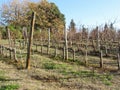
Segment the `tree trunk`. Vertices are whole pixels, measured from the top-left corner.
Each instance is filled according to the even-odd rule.
[[[30,69],[30,62],[31,50],[32,45],[33,41],[33,36],[34,28],[35,18],[35,14],[37,13],[33,12],[32,15],[31,26],[30,30],[29,41],[27,51],[27,56],[26,65],[26,69]]]

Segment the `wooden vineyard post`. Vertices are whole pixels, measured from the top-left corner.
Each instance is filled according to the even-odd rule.
[[[73,49],[73,61],[75,61],[75,49]]]
[[[33,36],[34,28],[35,18],[35,14],[37,13],[33,12],[32,15],[31,25],[30,32],[28,45],[27,50],[27,56],[26,65],[26,69],[30,69],[30,63],[31,49],[33,41]]]
[[[64,24],[64,30],[65,42],[65,60],[68,60],[68,49],[67,36],[67,30]]]
[[[98,26],[96,27],[97,31],[97,46],[99,52],[100,50],[100,41],[99,30]]]
[[[57,46],[55,46],[55,58],[57,55]]]
[[[5,53],[6,51],[5,56],[6,58],[7,56],[7,47],[5,47]]]
[[[16,52],[16,48],[13,49],[14,60],[17,61]]]
[[[36,44],[36,53],[38,51],[37,47],[39,46]]]
[[[0,54],[2,54],[2,46],[0,44]]]
[[[49,54],[50,48],[50,27],[48,30],[48,45],[47,50],[47,54]]]
[[[103,61],[102,54],[102,50],[100,53],[100,68],[103,68]]]
[[[88,60],[87,55],[88,57],[87,52],[87,48],[85,51],[85,63],[86,67],[88,64]]]
[[[105,53],[107,57],[108,55],[107,46],[105,46]]]
[[[92,44],[94,51],[96,51],[95,44],[94,40],[92,40]]]
[[[9,55],[11,60],[12,58],[12,52],[11,54],[12,48],[10,46],[9,51]]]
[[[43,46],[41,43],[41,56],[43,53],[43,48],[42,50]]]
[[[118,70],[120,70],[120,56],[118,52],[118,56],[116,57],[118,57],[117,61],[118,65]]]
[[[11,39],[10,31],[7,26],[6,29],[8,37],[9,47],[11,47],[12,46]]]
[[[2,54],[4,57],[4,46],[2,46],[1,50],[2,48]]]
[[[63,58],[65,61],[65,47],[63,47]]]
[[[27,33],[27,28],[25,27],[23,27],[22,32],[24,38],[25,48],[27,45],[28,36]]]
[[[89,31],[87,29],[87,34],[88,32],[86,39],[85,52],[85,63],[86,67],[88,63],[88,50],[87,52],[88,48],[88,44],[89,36]]]

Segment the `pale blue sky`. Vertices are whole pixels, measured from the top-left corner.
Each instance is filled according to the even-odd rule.
[[[107,23],[116,20],[114,19],[118,19],[116,21],[116,26],[120,28],[120,0],[49,0],[47,1],[53,2],[57,5],[61,12],[65,15],[66,21],[66,25],[68,26],[72,18],[75,22],[78,27],[82,24],[86,25],[86,26],[88,25],[92,27],[93,26],[104,24],[106,21]],[[0,3],[4,3],[6,1],[11,1],[9,0],[0,0]],[[33,0],[36,1],[40,1],[38,0]]]
[[[66,18],[67,26],[72,18],[73,20],[74,18],[75,23],[79,26],[80,24],[91,25],[89,26],[93,25],[92,26],[104,24],[106,21],[107,23],[116,20],[114,19],[118,19],[116,21],[116,26],[119,27],[120,27],[120,0],[48,0],[54,2],[58,6],[62,13],[64,13]]]

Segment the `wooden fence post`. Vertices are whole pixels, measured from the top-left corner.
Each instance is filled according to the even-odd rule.
[[[4,46],[2,46],[2,54],[4,57]]]
[[[16,52],[16,48],[14,48],[13,51],[14,60],[17,61]]]
[[[48,30],[48,45],[47,50],[47,54],[49,54],[50,50],[50,27]]]
[[[64,30],[65,42],[65,60],[68,60],[68,48],[67,35],[67,30],[65,24],[64,26]]]
[[[117,61],[118,65],[118,70],[120,70],[120,56],[118,52],[118,56],[116,57],[118,57]]]
[[[55,58],[57,55],[57,47],[55,45]]]
[[[63,58],[65,61],[65,47],[63,47]]]
[[[73,61],[75,61],[75,49],[73,49]]]
[[[36,53],[38,51],[37,47],[38,45],[36,43]]]
[[[9,51],[9,56],[11,60],[12,58],[12,48],[10,46]]]
[[[86,67],[88,64],[88,60],[87,55],[88,57],[87,50],[86,48],[85,53],[85,63]]]
[[[5,47],[5,57],[7,57],[7,47]]]
[[[41,43],[41,56],[43,53],[43,45]]]
[[[8,38],[9,46],[10,48],[12,46],[11,37],[10,31],[8,27],[6,27],[7,34]]]
[[[35,18],[35,14],[37,13],[33,12],[32,15],[31,25],[29,38],[29,42],[27,50],[27,56],[26,65],[26,69],[30,69],[30,62],[31,50],[32,45],[33,41],[33,34],[34,30]]]
[[[85,52],[85,63],[86,67],[88,63],[88,50],[87,52],[88,48],[89,34],[89,31],[87,29],[87,35],[86,39]]]
[[[0,44],[0,54],[2,54],[2,46]]]
[[[99,52],[100,50],[100,40],[99,37],[100,39],[99,34],[99,30],[98,26],[96,27],[97,31],[97,47]]]
[[[47,49],[47,55],[49,55],[49,50],[50,48],[48,44]]]
[[[105,46],[105,53],[107,57],[108,55],[107,46]]]
[[[103,68],[103,61],[102,50],[100,53],[100,68]]]

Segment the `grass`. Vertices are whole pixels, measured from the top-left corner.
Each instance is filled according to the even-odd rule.
[[[5,72],[1,71],[0,72],[0,81],[2,81],[6,79],[5,75],[4,77]]]
[[[47,62],[43,64],[43,68],[49,70],[57,70],[55,71],[65,76],[70,77],[74,77],[85,78],[89,78],[87,77],[102,81],[103,84],[109,86],[113,85],[112,84],[112,82],[111,82],[113,78],[113,75],[106,74],[102,74],[98,73],[88,70],[74,70],[74,65],[72,69],[72,65],[68,65],[64,63],[61,64],[55,63],[51,61],[52,62]]]
[[[72,58],[72,53],[71,55],[70,53],[71,57],[67,60],[63,60],[62,54],[61,56],[59,53],[56,57],[52,54],[50,54],[54,56],[50,57],[49,55],[49,57],[46,55],[41,56],[40,53],[35,53],[31,55],[31,67],[32,65],[35,66],[36,64],[36,68],[38,66],[37,70],[37,74],[40,69],[45,70],[45,72],[49,72],[49,71],[53,73],[58,74],[54,77],[58,77],[56,76],[58,75],[62,75],[61,76],[70,78],[71,80],[71,78],[75,80],[79,79],[82,80],[87,80],[84,82],[91,82],[92,80],[92,79],[96,81],[94,82],[101,83],[104,85],[109,86],[113,85],[113,82],[111,82],[113,79],[113,75],[107,74],[109,73],[108,71],[106,75],[104,72],[104,74],[99,73],[99,70],[98,72],[94,72],[87,67],[83,67],[85,66],[84,61],[84,55],[80,55],[76,57],[79,57],[74,60]],[[96,66],[94,65],[98,66],[99,64],[99,57],[92,56],[88,56],[88,60],[89,66]],[[14,87],[14,84],[13,86],[11,85],[1,86],[0,90],[15,90],[13,89],[1,89],[1,88],[5,88]],[[24,58],[25,60],[26,54],[26,53],[23,53],[23,50],[25,52],[25,49],[22,50],[22,58]],[[5,81],[4,72],[2,75],[0,71],[1,76],[0,77],[1,81],[2,80],[4,79]],[[21,62],[16,64],[15,62],[16,66],[23,67]],[[46,52],[46,48],[45,47],[43,51]],[[69,81],[68,79],[68,82],[66,78],[66,82],[68,83]],[[105,61],[109,60],[107,59],[103,60]],[[4,60],[7,62],[10,60]],[[72,81],[71,81],[72,85],[74,82]],[[40,47],[37,49],[40,50]],[[12,61],[11,64],[14,64]],[[19,57],[20,59],[20,55],[18,55]],[[49,74],[50,76],[52,75],[50,74]],[[63,77],[63,82],[64,80],[64,79]],[[80,82],[78,82],[78,83],[82,83]],[[33,66],[32,69],[34,68]],[[47,58],[45,57],[47,56]],[[75,82],[76,83],[77,81]]]
[[[15,84],[17,85],[14,84],[10,84],[12,85],[4,85],[0,87],[0,90],[17,90],[19,87],[19,85]],[[5,72],[4,71],[0,71],[0,81],[6,81],[7,80],[5,76]],[[8,81],[9,81],[9,80],[8,79]]]
[[[67,65],[65,64],[59,64],[52,62],[46,62],[44,63],[43,64],[43,68],[51,70],[49,69],[66,69]]]
[[[0,90],[16,90],[20,87],[19,86],[18,84],[10,84],[12,85],[7,85],[1,86]]]

